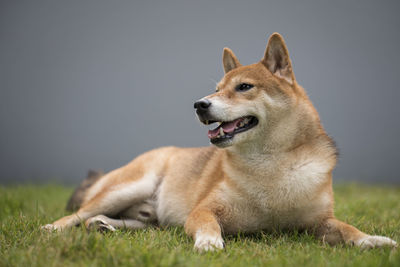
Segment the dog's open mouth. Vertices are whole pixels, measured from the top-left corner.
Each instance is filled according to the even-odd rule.
[[[215,144],[233,138],[235,134],[243,132],[248,130],[252,128],[258,124],[258,119],[253,116],[242,117],[228,122],[219,122],[220,124],[214,129],[208,131],[208,136],[210,139],[211,143]],[[207,123],[212,123],[216,121],[211,121]]]

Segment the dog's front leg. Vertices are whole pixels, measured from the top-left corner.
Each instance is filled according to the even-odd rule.
[[[370,235],[362,232],[353,226],[340,221],[334,218],[332,218],[325,221],[320,227],[317,231],[317,235],[324,241],[332,245],[339,243],[343,243],[357,246],[363,248],[363,249],[367,248],[384,247],[382,246],[396,247],[397,243],[393,240],[387,237],[382,236]]]
[[[212,251],[217,249],[221,249],[225,246],[221,234],[221,228],[218,222],[216,215],[209,209],[202,207],[194,210],[190,213],[186,221],[185,226],[185,230],[188,235],[192,236],[195,242],[194,248],[199,251]]]

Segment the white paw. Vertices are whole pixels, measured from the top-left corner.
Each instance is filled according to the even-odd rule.
[[[221,236],[214,235],[200,234],[196,234],[196,238],[194,248],[199,251],[213,251],[217,250],[222,249],[224,248],[224,244],[223,240]]]
[[[107,230],[112,231],[116,231],[116,229],[106,221],[107,219],[106,217],[102,215],[99,215],[88,219],[85,223],[86,227],[89,229],[93,229],[103,231]]]
[[[61,227],[53,224],[47,224],[43,226],[41,226],[41,230],[44,230],[50,232],[56,231],[60,231],[61,229]]]
[[[355,242],[355,245],[363,249],[367,249],[372,248],[387,246],[392,247],[397,247],[397,243],[393,240],[387,237],[381,236],[374,236],[368,235],[365,237],[361,238]]]

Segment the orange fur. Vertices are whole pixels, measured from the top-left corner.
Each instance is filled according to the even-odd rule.
[[[201,121],[206,123],[210,120],[228,122],[247,117],[258,123],[252,128],[241,121],[247,129],[241,132],[230,132],[231,136],[226,136],[224,131],[218,135],[221,141],[212,147],[200,148],[187,148],[165,147],[145,153],[128,164],[101,177],[87,192],[81,208],[75,213],[44,227],[48,229],[64,229],[85,220],[87,226],[99,225],[109,229],[123,225],[132,228],[140,228],[155,222],[162,225],[184,225],[187,234],[195,238],[195,248],[199,250],[219,249],[223,247],[222,233],[251,232],[262,230],[287,229],[307,229],[314,232],[322,240],[332,244],[342,242],[364,247],[371,247],[387,245],[395,246],[396,242],[388,238],[368,235],[349,225],[335,219],[333,210],[332,171],[336,163],[336,150],[333,142],[323,129],[317,112],[301,86],[296,83],[288,51],[281,35],[274,33],[270,38],[263,58],[260,62],[243,67],[230,49],[224,48],[223,63],[226,74],[218,84],[216,92],[204,98],[210,105],[204,113],[198,113]],[[251,90],[238,91],[239,84],[251,84]]]

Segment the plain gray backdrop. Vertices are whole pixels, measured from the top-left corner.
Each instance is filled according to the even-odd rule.
[[[70,1],[38,1],[0,0],[0,183],[9,183],[54,181],[74,184],[84,177],[89,168],[109,170],[119,167],[146,150],[165,145],[187,146],[208,146],[207,128],[198,122],[193,109],[194,101],[214,91],[216,82],[223,76],[221,59],[223,47],[228,46],[235,52],[242,64],[254,63],[262,58],[269,34],[279,31],[286,40],[298,82],[305,88],[320,114],[324,127],[337,142],[340,152],[340,161],[334,173],[334,181],[355,180],[369,182],[400,183],[399,168],[400,151],[399,88],[400,64],[400,30],[399,1],[162,1]]]

